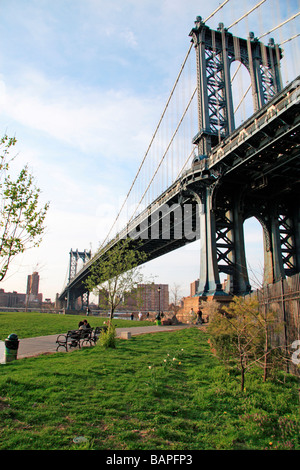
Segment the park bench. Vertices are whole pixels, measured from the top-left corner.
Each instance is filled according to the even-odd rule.
[[[102,330],[106,331],[107,327],[96,327],[95,330],[92,328],[84,329],[70,330],[65,334],[61,334],[57,336],[56,342],[58,345],[56,350],[57,352],[60,347],[64,347],[67,352],[69,349],[77,347],[81,348],[82,346],[95,345],[100,335]]]

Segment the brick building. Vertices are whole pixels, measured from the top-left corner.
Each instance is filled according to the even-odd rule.
[[[195,296],[199,285],[199,280],[200,279],[196,280],[190,284],[190,295],[191,297]]]
[[[169,293],[168,284],[139,284],[138,289],[139,309],[145,311],[164,311],[168,310],[169,306]]]
[[[24,307],[25,305],[26,294],[19,293],[15,291],[11,292],[5,292],[4,289],[0,289],[0,307]]]

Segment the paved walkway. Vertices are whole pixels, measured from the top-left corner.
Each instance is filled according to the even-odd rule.
[[[58,335],[43,336],[31,338],[20,339],[19,347],[18,352],[18,358],[32,357],[37,355],[56,352],[56,339]],[[168,326],[146,326],[142,327],[120,328],[116,328],[117,337],[120,337],[123,331],[131,331],[131,336],[142,335],[140,334],[171,331],[175,331],[179,329],[189,328],[191,325]],[[59,352],[63,352],[64,348],[60,348]]]

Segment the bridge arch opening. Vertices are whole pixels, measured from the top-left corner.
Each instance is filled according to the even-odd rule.
[[[264,273],[264,245],[263,228],[261,224],[256,217],[253,216],[245,220],[244,225],[244,232],[245,252],[246,262],[249,280],[252,290],[255,290],[262,287],[263,283]]]
[[[235,127],[237,128],[251,116],[254,112],[253,102],[252,97],[252,90],[250,73],[242,62],[235,60],[231,65],[230,69],[231,81],[232,94],[233,100],[233,105],[235,120]]]
[[[77,262],[77,273],[83,268],[84,264],[83,260],[80,258],[79,258]]]

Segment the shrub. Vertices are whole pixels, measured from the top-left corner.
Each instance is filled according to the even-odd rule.
[[[103,330],[101,331],[100,340],[100,345],[104,347],[105,349],[110,348],[115,348],[116,346],[116,327],[110,320],[107,330]]]
[[[224,307],[222,312],[217,312],[212,316],[209,327],[209,331],[211,334],[212,345],[220,359],[229,365],[232,365],[241,371],[241,390],[244,390],[245,373],[249,369],[256,363],[257,355],[261,355],[263,351],[263,338],[261,325],[258,319],[259,314],[258,309],[258,302],[251,300],[245,300],[241,298],[235,297],[228,307]]]
[[[241,297],[234,297],[232,302],[228,306],[224,306],[222,310],[215,309],[211,317],[208,331],[211,335],[211,346],[218,357],[228,365],[232,366],[239,370],[241,374],[241,390],[244,389],[245,372],[256,366],[262,367],[264,371],[263,377],[265,382],[268,373],[281,365],[284,359],[281,346],[277,347],[272,347],[270,339],[271,330],[278,331],[283,327],[276,322],[276,315],[271,311],[259,308],[258,301],[253,299],[245,299]]]

